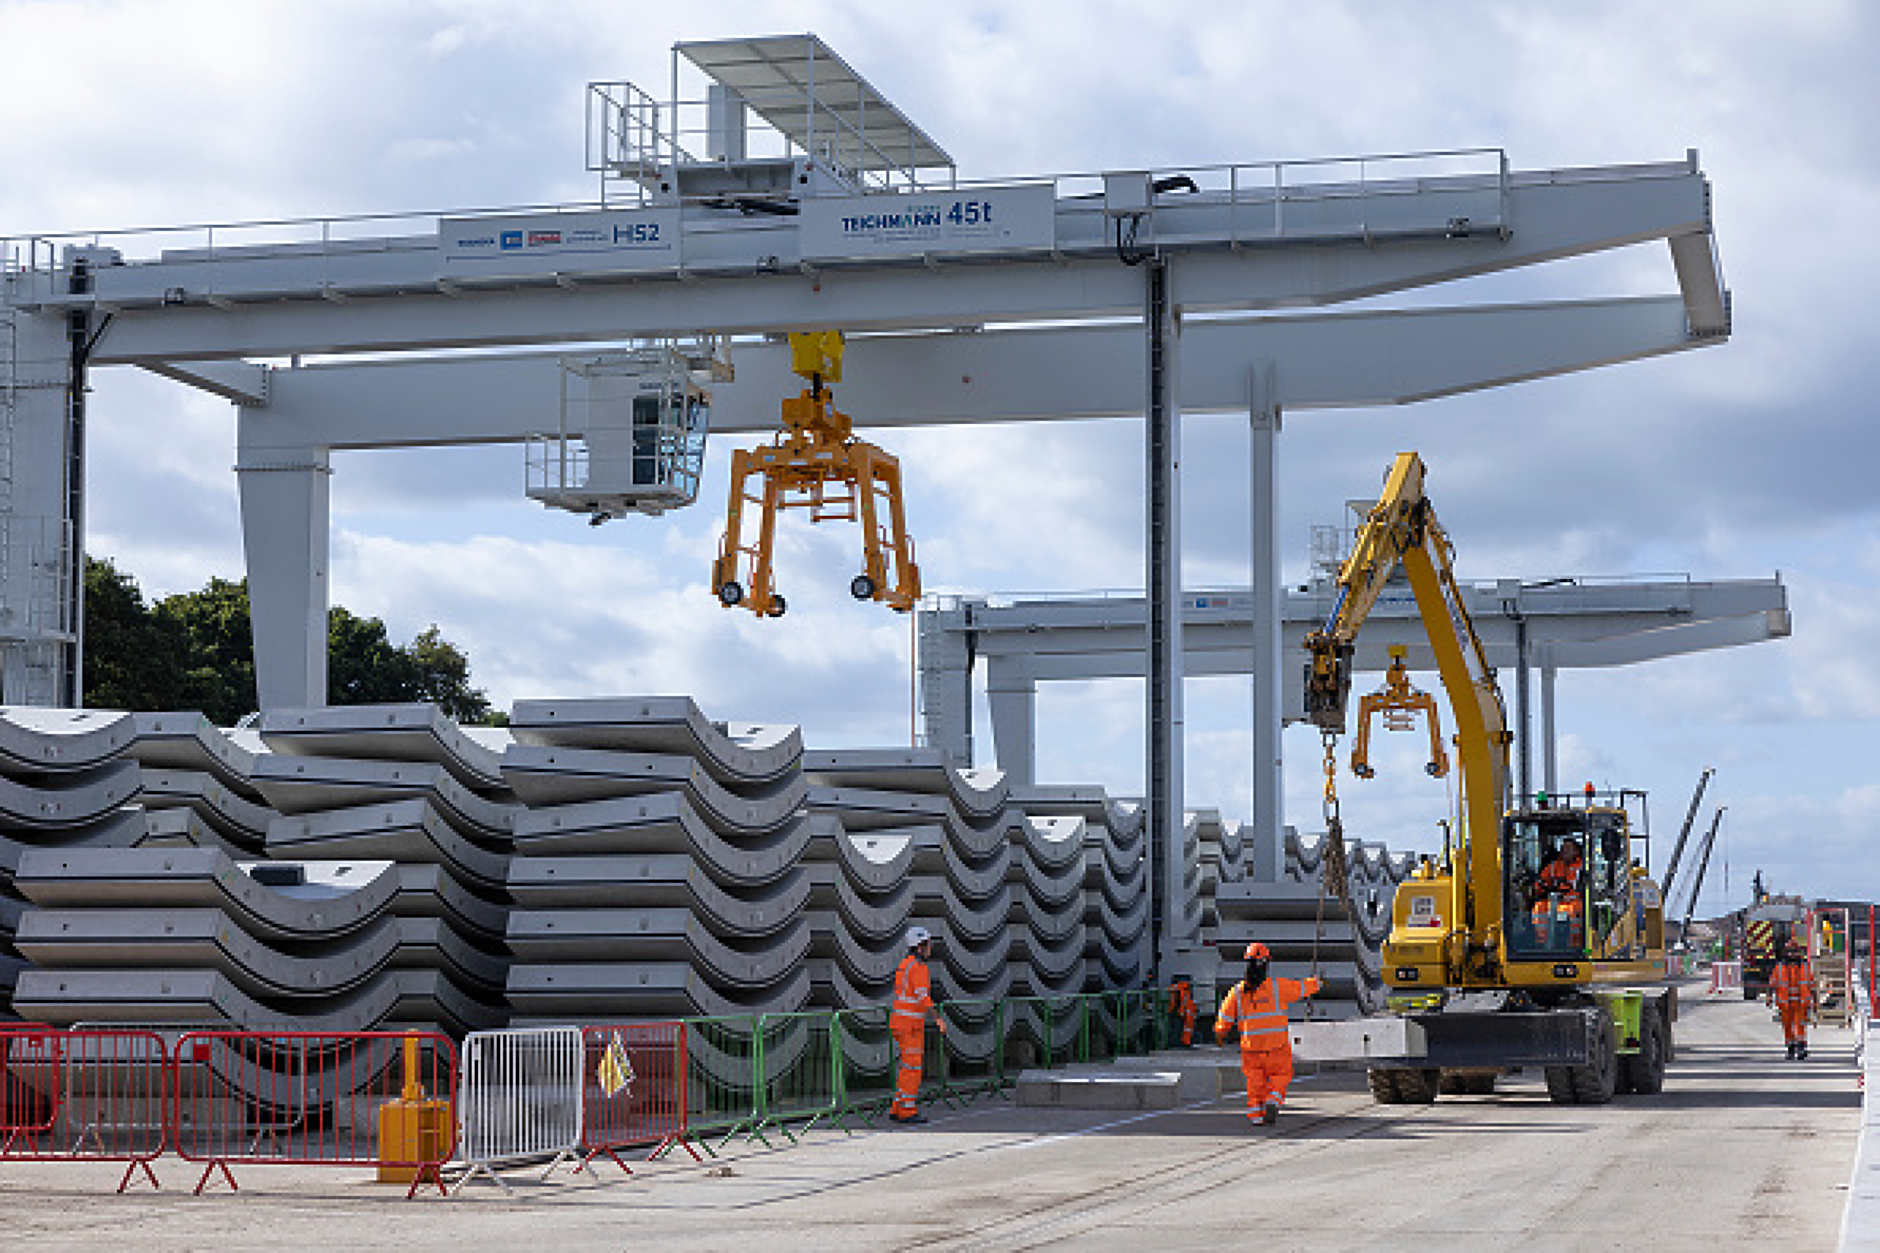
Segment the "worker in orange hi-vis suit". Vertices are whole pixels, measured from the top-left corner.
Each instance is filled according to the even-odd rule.
[[[1247,947],[1245,979],[1232,988],[1220,1008],[1215,1021],[1216,1038],[1224,1043],[1237,1028],[1240,1034],[1241,1067],[1247,1082],[1248,1117],[1267,1126],[1275,1123],[1294,1073],[1285,1007],[1295,1000],[1315,994],[1323,985],[1315,976],[1302,981],[1269,977],[1270,952],[1264,944],[1256,942]]]
[[[1783,1027],[1788,1059],[1807,1059],[1807,1024],[1814,1005],[1814,990],[1811,970],[1799,943],[1792,941],[1785,948],[1782,959],[1772,968],[1767,999],[1775,1005]]]
[[[1192,1047],[1197,1010],[1190,981],[1187,977],[1177,977],[1172,984],[1168,1013],[1181,1021],[1180,1043],[1184,1047]]]
[[[936,1015],[927,963],[932,953],[932,936],[924,927],[910,927],[906,937],[908,952],[895,972],[889,1023],[899,1054],[895,1094],[890,1111],[891,1122],[902,1125],[923,1123],[928,1120],[920,1113],[917,1100],[923,1072],[925,1028],[929,1016],[933,1015],[941,1033],[945,1033],[945,1024]]]

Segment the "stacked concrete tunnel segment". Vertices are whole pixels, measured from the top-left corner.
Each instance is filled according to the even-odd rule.
[[[455,1032],[514,1024],[882,1006],[910,924],[936,935],[935,980],[947,998],[965,1000],[1143,986],[1150,977],[1146,847],[1140,805],[1086,785],[1011,787],[997,771],[960,771],[926,749],[805,750],[798,729],[710,721],[685,698],[520,701],[506,730],[459,727],[425,704],[270,712],[255,727],[223,732],[196,715],[0,709],[0,917],[12,1013],[35,1021],[193,1024],[275,1030],[363,1030],[396,1025],[436,1026]],[[1334,901],[1306,948],[1291,941],[1296,903],[1316,880],[1315,851],[1290,840],[1286,882],[1263,886],[1248,879],[1241,825],[1198,810],[1185,826],[1184,924],[1233,949],[1251,926],[1279,942],[1281,968],[1326,973],[1334,1013],[1370,1008],[1377,935],[1348,923]],[[1387,901],[1402,860],[1353,848],[1354,894]]]
[[[842,402],[859,427],[1153,416],[1145,451],[1145,577],[1153,632],[1143,816],[1154,912],[1167,927],[1187,920],[1181,737],[1180,428],[1185,413],[1244,413],[1253,435],[1246,497],[1254,539],[1246,648],[1255,674],[1283,674],[1280,568],[1274,537],[1281,419],[1316,409],[1408,403],[1704,347],[1728,339],[1731,321],[1712,232],[1710,187],[1694,152],[1660,163],[1518,171],[1500,149],[1111,171],[1084,176],[963,183],[948,156],[813,35],[678,44],[671,100],[649,131],[621,115],[589,162],[602,175],[602,203],[527,214],[443,213],[405,230],[389,219],[0,240],[0,402],[4,402],[8,541],[0,546],[0,703],[76,704],[81,663],[82,441],[87,370],[134,365],[232,401],[261,708],[272,714],[324,701],[331,451],[513,441],[550,429],[567,351],[712,334],[728,345],[735,376],[714,385],[713,423],[722,433],[774,430],[776,402],[796,390],[777,332],[818,327],[851,332]],[[1325,313],[1324,308],[1652,242],[1669,250],[1669,289],[1663,294]],[[347,827],[314,799],[329,782],[309,781],[287,802],[311,846],[423,848],[443,839],[475,882],[513,833],[487,831],[440,787],[406,798],[398,837]],[[201,829],[240,843],[296,782],[169,766],[168,808],[195,814]],[[1254,685],[1254,846],[1281,847],[1279,684]],[[710,78],[713,150],[700,159],[682,147],[681,70]],[[776,154],[746,155],[751,123],[775,129]],[[756,73],[802,98],[752,94]],[[1165,933],[1157,962],[1196,937]],[[592,84],[589,99],[608,115],[611,86]],[[825,76],[775,73],[802,58]],[[923,228],[900,228],[917,204]]]

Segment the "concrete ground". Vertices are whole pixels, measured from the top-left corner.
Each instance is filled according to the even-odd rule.
[[[156,1164],[163,1187],[113,1195],[121,1166],[0,1162],[0,1245],[18,1250],[329,1249],[620,1249],[632,1246],[739,1250],[1121,1248],[1167,1250],[1247,1247],[1337,1249],[1717,1249],[1765,1242],[1787,1250],[1835,1249],[1862,1115],[1850,1031],[1816,1029],[1810,1061],[1788,1063],[1767,1008],[1733,999],[1706,1000],[1688,988],[1666,1092],[1595,1107],[1552,1105],[1537,1074],[1508,1077],[1492,1097],[1443,1097],[1433,1106],[1377,1106],[1354,1074],[1301,1077],[1277,1128],[1250,1128],[1238,1093],[1162,1113],[1025,1109],[985,1099],[917,1128],[857,1132],[814,1130],[795,1147],[732,1144],[716,1162],[635,1164],[631,1179],[606,1165],[599,1185],[563,1172],[545,1184],[518,1172],[514,1198],[479,1180],[455,1197],[412,1200],[361,1171],[238,1167],[239,1193],[189,1194],[199,1171],[170,1157]]]

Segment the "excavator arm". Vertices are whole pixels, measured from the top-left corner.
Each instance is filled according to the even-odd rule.
[[[1494,674],[1462,599],[1451,565],[1451,546],[1424,491],[1425,468],[1418,454],[1406,451],[1395,458],[1376,506],[1370,510],[1338,575],[1336,598],[1323,626],[1306,637],[1305,711],[1308,720],[1330,738],[1345,731],[1355,640],[1394,571],[1401,565],[1410,584],[1454,719],[1461,776],[1463,844],[1466,873],[1458,877],[1459,897],[1451,916],[1462,924],[1457,940],[1480,965],[1496,961],[1502,923],[1498,832],[1508,801],[1510,731]]]

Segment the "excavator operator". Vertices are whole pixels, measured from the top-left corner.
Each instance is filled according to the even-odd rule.
[[[1537,936],[1553,947],[1567,946],[1578,947],[1582,938],[1583,902],[1580,890],[1583,861],[1581,847],[1577,839],[1570,836],[1563,840],[1558,853],[1542,870],[1536,882],[1531,917]]]

